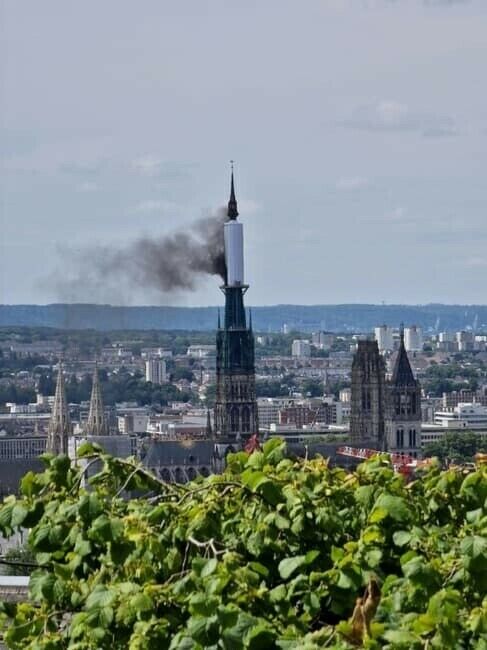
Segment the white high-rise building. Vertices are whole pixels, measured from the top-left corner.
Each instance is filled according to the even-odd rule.
[[[316,332],[313,332],[311,342],[312,345],[318,348],[326,351],[330,350],[334,343],[336,338],[334,334],[323,332],[325,331],[320,331]]]
[[[384,325],[375,328],[375,338],[378,344],[379,350],[381,352],[389,352],[394,349],[394,345],[393,330],[386,325]]]
[[[474,349],[474,336],[473,332],[469,331],[460,331],[456,333],[456,341],[459,352],[470,351]]]
[[[454,338],[454,336],[452,332],[444,331],[445,332],[440,332],[438,335],[438,341],[441,343],[453,342]]]
[[[406,351],[411,352],[418,352],[423,350],[423,337],[421,328],[414,325],[404,329],[404,343]]]
[[[310,340],[305,340],[297,339],[292,342],[292,356],[298,358],[311,357],[311,349]]]
[[[164,384],[167,380],[166,363],[164,359],[150,359],[145,362],[146,381],[155,384]]]

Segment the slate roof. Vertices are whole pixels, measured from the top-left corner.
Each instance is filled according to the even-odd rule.
[[[404,344],[404,340],[402,336],[399,350],[395,360],[391,381],[392,385],[397,386],[415,386],[416,383],[407,354]]]

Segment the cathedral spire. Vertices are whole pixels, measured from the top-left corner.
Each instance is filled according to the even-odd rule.
[[[235,161],[231,161],[231,181],[230,198],[228,204],[228,208],[227,215],[230,220],[236,220],[238,216],[237,201],[235,195],[234,183],[233,162]]]
[[[96,361],[93,375],[92,390],[90,404],[89,414],[85,430],[88,435],[109,435],[108,424],[105,417],[104,409],[98,373],[98,366]]]
[[[400,346],[395,361],[392,373],[391,380],[392,385],[397,386],[416,386],[416,381],[413,374],[405,346],[404,337],[404,326],[401,322],[400,331]]]
[[[51,418],[48,427],[48,434],[46,450],[51,453],[58,455],[59,454],[68,454],[68,437],[71,432],[71,425],[65,387],[63,365],[61,360],[58,365],[58,372],[55,395]]]

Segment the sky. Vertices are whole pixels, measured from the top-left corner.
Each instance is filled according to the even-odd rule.
[[[117,277],[86,284],[77,268],[86,251],[125,246],[140,236],[157,238],[212,213],[229,199],[229,159],[234,159],[240,218],[244,224],[248,304],[405,303],[487,303],[487,2],[483,0],[275,0],[114,0],[71,2],[64,0],[0,0],[0,303],[99,302],[118,304],[214,305],[223,302],[217,277],[202,278],[195,291],[164,294]]]

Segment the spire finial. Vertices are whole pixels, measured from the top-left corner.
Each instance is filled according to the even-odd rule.
[[[404,322],[401,322],[399,327],[400,339],[402,346],[404,343]]]
[[[228,204],[228,208],[227,215],[230,220],[235,220],[238,216],[237,201],[236,201],[234,185],[234,161],[232,160],[230,161],[231,167],[231,179],[230,198]]]
[[[66,395],[62,359],[60,359],[58,365],[58,372],[54,402],[51,417],[48,428],[47,451],[54,454],[68,454],[68,437],[71,432],[71,424],[69,414],[69,407],[67,402]]]
[[[98,371],[98,362],[96,358],[93,374],[92,391],[91,396],[89,413],[85,431],[89,435],[109,435],[109,430],[108,423],[105,416]]]

